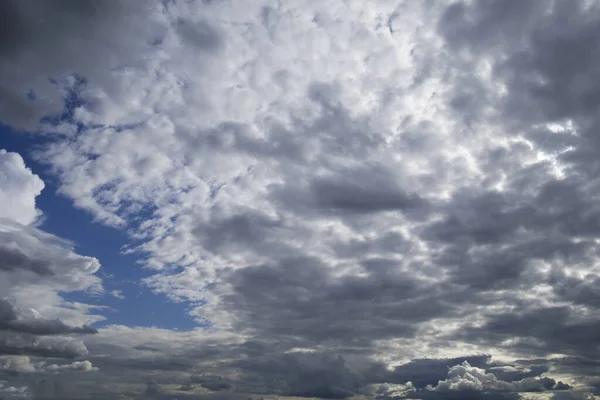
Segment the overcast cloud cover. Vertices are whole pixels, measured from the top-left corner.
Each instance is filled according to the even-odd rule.
[[[0,149],[8,136],[28,135],[35,144],[21,153],[0,150],[0,399],[235,399],[308,398],[331,399],[519,399],[600,400],[600,69],[600,2],[589,0],[371,1],[357,0],[196,0],[130,1],[0,0]],[[121,256],[134,255],[139,263],[124,263],[113,277],[103,273],[102,260],[80,253],[76,244],[47,230],[36,198],[49,189],[86,214],[89,226],[101,225],[128,237]],[[108,300],[112,295],[141,309],[150,305],[106,286],[106,281],[132,278],[195,322],[194,330],[157,327],[159,320],[138,324],[111,323]],[[53,183],[51,187],[25,160],[33,160]]]

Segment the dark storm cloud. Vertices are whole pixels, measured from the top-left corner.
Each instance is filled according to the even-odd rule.
[[[46,104],[42,102],[28,100],[26,94],[32,88],[27,88],[25,92],[15,84],[14,79],[24,80],[29,66],[19,73],[13,63],[18,64],[19,56],[34,53],[38,60],[50,60],[46,69],[31,69],[29,79],[50,79],[51,76],[36,76],[49,73],[53,66],[60,67],[57,72],[68,73],[74,67],[73,62],[81,57],[69,52],[73,45],[82,46],[78,50],[86,51],[82,44],[98,43],[100,38],[95,37],[93,26],[101,26],[116,20],[121,10],[120,2],[101,4],[91,1],[68,1],[62,0],[50,1],[39,4],[29,1],[17,1],[7,0],[0,3],[0,57],[3,65],[0,69],[1,84],[0,89],[0,116],[3,121],[18,127],[34,127],[37,120],[50,110],[59,110],[62,104]],[[97,50],[95,45],[89,49]]]
[[[388,211],[400,212],[410,218],[424,218],[430,209],[429,202],[416,193],[412,193],[400,187],[392,172],[380,166],[375,165],[343,170],[324,176],[312,178],[307,181],[291,182],[285,185],[271,185],[270,190],[272,199],[278,204],[285,208],[290,208],[298,213],[303,213],[307,215],[334,215],[343,218],[347,218],[357,214],[367,214]]]
[[[452,281],[480,290],[488,290],[531,285],[542,279],[532,263],[537,260],[548,262],[572,264],[591,261],[596,253],[594,242],[583,236],[595,229],[585,217],[592,205],[574,190],[563,183],[552,180],[539,186],[539,191],[533,195],[524,194],[511,188],[504,192],[461,191],[444,206],[446,214],[444,218],[425,227],[422,231],[421,237],[435,244],[436,250],[432,258],[437,265],[448,268]],[[576,236],[581,239],[576,242],[571,239]]]
[[[285,354],[261,356],[255,359],[240,360],[233,363],[235,367],[239,368],[247,374],[246,380],[255,379],[260,382],[268,383],[268,381],[278,382],[274,392],[281,395],[330,399],[343,399],[358,393],[358,389],[363,385],[381,377],[382,366],[365,360],[363,364],[357,367],[349,364],[343,357],[320,353],[289,353]]]
[[[552,275],[550,281],[557,296],[567,301],[577,304],[590,306],[596,308],[600,308],[600,277],[592,274],[583,278],[567,276],[557,268]]]
[[[17,334],[0,331],[0,354],[13,355],[25,355],[41,357],[51,357],[72,359],[84,356],[88,354],[87,348],[81,341],[70,339],[37,337],[39,336],[23,333]]]
[[[53,335],[76,334],[95,334],[99,332],[95,329],[87,326],[77,327],[72,327],[65,324],[59,320],[50,320],[38,318],[26,319],[18,319],[16,314],[12,306],[9,302],[0,299],[0,330],[10,331],[20,333],[25,333],[37,335]]]
[[[523,398],[519,393],[510,393],[492,392],[468,390],[449,392],[436,392],[424,390],[419,390],[408,394],[405,398],[425,400],[519,400]]]
[[[54,274],[50,267],[50,263],[42,260],[33,260],[17,249],[10,248],[5,246],[0,246],[0,270],[10,272],[12,272],[20,269],[30,271],[41,276],[51,276]]]
[[[87,0],[51,0],[40,3],[28,0],[4,0],[0,5],[0,120],[17,128],[34,129],[40,118],[49,113],[59,113],[63,107],[62,95],[51,84],[50,79],[60,79],[74,73],[90,78],[115,64],[133,56],[132,48],[143,49],[151,44],[151,25],[146,18],[155,2],[141,2],[134,5],[125,1],[98,2]],[[211,39],[199,31],[194,35],[191,27],[187,36],[199,40],[205,36],[205,43]]]
[[[483,55],[492,61],[495,78],[506,84],[507,94],[501,99],[496,99],[493,104],[502,118],[500,122],[512,128],[525,128],[527,137],[543,150],[564,150],[570,145],[574,146],[573,150],[559,157],[575,167],[574,172],[589,174],[595,170],[594,163],[590,155],[598,148],[597,131],[599,126],[598,109],[600,105],[600,93],[599,74],[597,66],[600,62],[600,50],[597,45],[596,38],[600,32],[600,5],[594,2],[566,1],[547,2],[543,1],[520,2],[511,1],[475,1],[469,5],[458,3],[448,8],[439,25],[440,32],[450,47],[456,50],[469,50],[474,58],[462,61],[467,65]],[[533,124],[566,120],[571,119],[579,135],[559,134],[531,126]]]
[[[445,41],[455,69],[451,72],[455,85],[446,98],[458,117],[468,116],[475,131],[481,122],[499,125],[509,135],[523,135],[538,149],[555,155],[565,167],[563,177],[556,179],[550,162],[542,161],[515,169],[522,151],[516,148],[494,151],[488,158],[486,175],[493,177],[495,169],[507,172],[503,191],[460,192],[445,207],[445,218],[424,228],[423,235],[430,243],[443,246],[434,258],[436,263],[449,269],[454,280],[467,284],[476,290],[527,288],[546,279],[557,299],[586,306],[589,312],[598,311],[598,275],[590,270],[585,277],[566,275],[560,266],[592,265],[597,257],[596,241],[600,236],[600,219],[596,202],[600,187],[597,180],[598,164],[593,155],[599,150],[600,106],[600,50],[596,38],[600,33],[600,5],[591,2],[587,7],[583,1],[492,1],[456,2],[447,8],[438,23],[438,31]],[[481,328],[469,328],[461,333],[466,340],[498,345],[504,340],[518,337],[521,341],[511,348],[547,354],[561,352],[574,355],[599,355],[593,331],[599,328],[595,321],[581,317],[573,307],[532,307],[515,300],[514,312],[488,316],[488,320]],[[505,85],[505,92],[501,96],[474,72],[482,58],[491,64],[492,79]],[[548,275],[541,274],[534,266],[537,260],[552,264],[552,272]],[[542,124],[570,122],[565,132],[553,132]]]
[[[520,339],[524,342],[513,345],[515,349],[522,348],[544,355],[560,353],[574,355],[586,355],[592,357],[600,357],[600,345],[597,340],[594,332],[600,328],[600,323],[596,320],[590,320],[576,321],[576,314],[571,307],[563,306],[542,308],[534,308],[518,312],[505,313],[489,316],[487,322],[481,327],[466,328],[458,335],[464,339],[474,342],[482,342],[495,345],[499,345],[507,339]],[[531,343],[531,339],[535,339],[535,343]]]
[[[32,319],[20,319],[10,302],[0,299],[0,355],[20,355],[41,357],[62,358],[72,359],[87,355],[87,349],[82,341],[58,336],[69,334],[96,334],[97,330],[86,326],[80,327],[71,327],[58,320]]]
[[[282,253],[290,250],[279,241],[281,233],[286,229],[283,221],[268,216],[260,212],[251,210],[220,219],[216,218],[210,223],[200,224],[194,231],[200,240],[204,248],[212,252],[232,251],[235,250],[239,251],[248,250],[263,253]]]
[[[230,383],[226,382],[206,382],[201,384],[202,387],[212,391],[222,391],[229,390],[233,387]]]
[[[415,277],[412,273],[400,271],[395,260],[375,259],[364,261],[361,266],[365,276],[349,276],[338,278],[331,275],[327,266],[317,259],[303,257],[285,259],[275,265],[259,265],[237,270],[227,276],[226,281],[232,285],[233,292],[223,298],[223,305],[236,311],[237,324],[240,328],[251,329],[269,337],[288,335],[301,338],[311,343],[335,343],[339,345],[366,345],[377,339],[396,337],[414,337],[418,323],[440,316],[454,315],[455,309],[445,301],[439,286]]]

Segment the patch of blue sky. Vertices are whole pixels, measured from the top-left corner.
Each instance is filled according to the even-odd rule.
[[[130,326],[153,326],[172,329],[187,330],[199,325],[185,313],[190,304],[170,302],[165,296],[153,293],[140,282],[151,273],[142,269],[138,262],[143,255],[129,254],[122,254],[121,249],[132,242],[123,231],[94,222],[90,214],[74,207],[70,200],[56,193],[57,185],[53,176],[46,172],[46,167],[38,162],[31,155],[34,150],[43,146],[46,141],[51,140],[48,136],[17,133],[6,126],[0,124],[0,147],[8,151],[19,153],[24,159],[27,166],[45,182],[45,188],[37,198],[36,203],[44,216],[41,226],[43,230],[74,242],[77,253],[98,258],[103,266],[99,272],[103,278],[107,294],[100,297],[86,293],[62,293],[63,298],[68,301],[107,306],[111,309],[99,309],[98,313],[107,318],[94,326],[100,327],[109,324],[122,324]],[[140,210],[135,219],[140,221],[153,212],[153,207]],[[62,115],[67,120],[72,116],[72,110]],[[122,293],[123,298],[112,296],[111,292]],[[67,107],[77,106],[77,102],[73,100]]]

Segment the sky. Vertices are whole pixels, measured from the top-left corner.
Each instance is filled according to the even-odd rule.
[[[0,399],[243,400],[349,399],[354,400],[600,400],[600,135],[600,2],[588,0],[473,0],[469,1],[397,0],[138,0],[0,0]]]

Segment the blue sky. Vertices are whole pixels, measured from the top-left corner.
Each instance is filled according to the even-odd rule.
[[[217,400],[333,399],[338,400],[600,400],[600,262],[600,186],[598,165],[600,118],[600,3],[581,0],[469,0],[422,2],[407,0],[249,1],[160,0],[2,0],[0,8],[0,398],[48,400]]]
[[[180,330],[190,329],[196,325],[185,313],[186,303],[174,303],[167,300],[164,296],[152,294],[150,290],[139,283],[148,274],[135,263],[141,258],[134,254],[121,254],[121,247],[132,242],[123,231],[96,223],[89,214],[74,207],[68,199],[57,194],[53,176],[47,172],[47,166],[40,164],[29,154],[48,139],[14,132],[8,127],[3,125],[0,129],[0,136],[3,149],[21,154],[29,168],[44,180],[46,187],[36,199],[36,205],[43,213],[44,217],[40,228],[48,232],[73,242],[78,252],[98,258],[102,264],[101,274],[105,277],[104,282],[108,292],[115,290],[121,291],[124,299],[117,298],[109,294],[98,298],[85,292],[63,293],[65,300],[107,306],[112,309],[99,312],[108,319],[96,325],[101,326],[107,324],[125,324],[133,326],[169,328]]]

